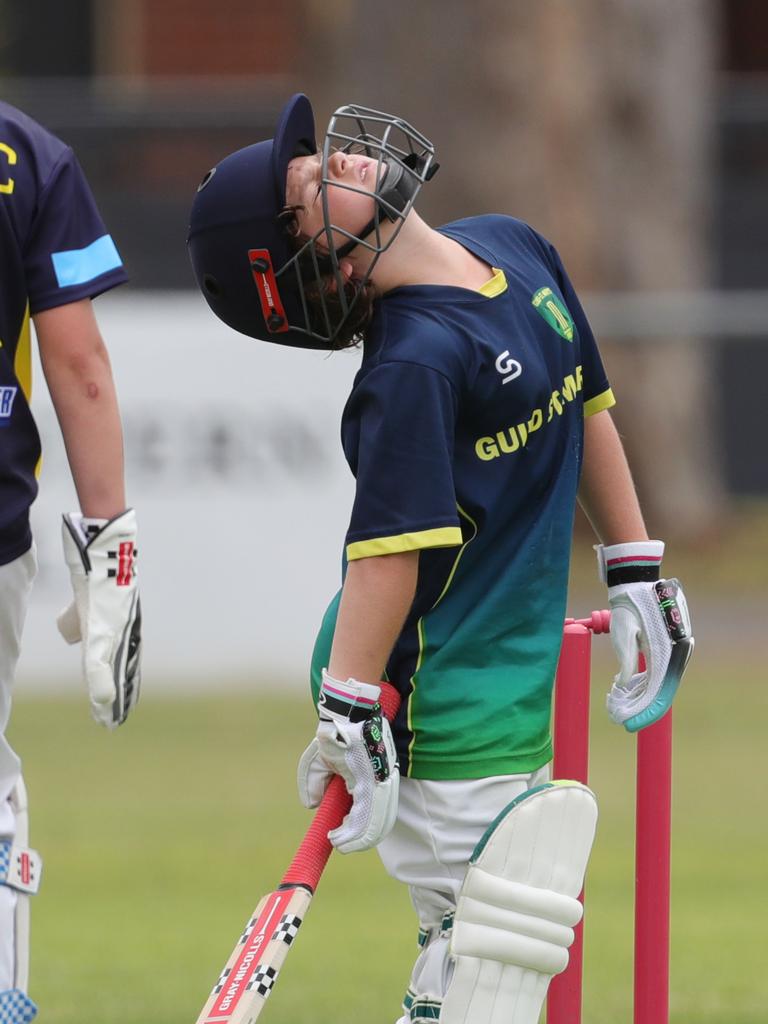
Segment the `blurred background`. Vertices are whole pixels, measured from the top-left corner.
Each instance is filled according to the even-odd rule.
[[[59,541],[59,514],[77,506],[41,374],[34,404],[46,447],[41,492],[34,514],[41,568],[27,627],[15,724],[50,842],[58,850],[61,900],[43,912],[53,1022],[82,1021],[74,983],[108,1021],[171,1021],[192,1016],[209,981],[187,987],[190,972],[215,970],[234,933],[227,907],[244,916],[254,890],[241,869],[208,885],[210,838],[227,859],[276,857],[261,888],[273,885],[284,847],[267,850],[253,810],[265,745],[286,771],[284,824],[295,833],[291,764],[312,724],[304,693],[306,668],[319,618],[338,584],[352,484],[338,444],[338,420],[360,357],[285,351],[235,335],[216,321],[194,288],[185,246],[189,206],[203,173],[233,149],[271,135],[277,113],[291,92],[306,91],[313,101],[320,136],[335,106],[355,102],[400,114],[433,140],[443,169],[422,195],[421,210],[433,224],[493,210],[525,218],[557,245],[594,325],[618,402],[614,415],[627,444],[651,533],[668,541],[667,571],[683,578],[694,616],[698,650],[678,700],[674,1022],[754,1024],[765,1019],[766,979],[749,932],[766,912],[765,749],[766,675],[764,645],[768,612],[768,8],[764,0],[302,0],[0,0],[0,80],[4,99],[22,108],[74,146],[130,273],[131,284],[97,300],[96,309],[111,351],[125,419],[129,495],[139,514],[145,634],[145,706],[111,744],[92,734],[79,691],[77,652],[63,647],[52,622],[69,591]],[[621,781],[633,771],[624,738],[606,726],[602,700],[614,668],[603,644],[595,667],[595,750],[607,832],[592,884],[596,913],[618,907],[632,887],[616,866],[631,835],[631,802]],[[177,958],[154,1002],[146,992],[148,965],[122,947],[118,987],[134,996],[120,999],[70,945],[65,914],[83,914],[66,874],[85,865],[102,907],[153,936],[146,949]],[[205,927],[179,932],[174,914],[138,908],[107,868],[133,873],[132,857],[163,824],[162,809],[147,810],[149,789],[171,814],[176,841],[157,848],[147,882],[162,906],[174,897],[188,917],[192,893],[216,891],[216,911],[205,901]],[[354,1021],[393,990],[385,955],[363,1002],[312,1011],[295,991],[270,1007],[275,1022]],[[570,611],[580,616],[605,603],[586,525],[576,523]],[[624,918],[601,932],[594,962],[608,979],[631,938]],[[592,997],[590,1022],[628,1020],[626,983]],[[368,892],[368,870],[345,862],[335,884],[341,900]],[[96,807],[102,835],[88,859],[68,817],[76,796],[84,834]],[[88,963],[97,963],[105,922],[93,925]],[[124,835],[121,806],[139,832]],[[379,942],[389,941],[386,921],[376,917]],[[409,945],[398,961],[398,978],[412,957]],[[242,771],[257,775],[242,793]],[[237,828],[218,828],[221,813]]]
[[[125,417],[130,496],[141,513],[149,669],[205,682],[211,670],[248,677],[257,665],[270,675],[302,680],[316,622],[335,586],[352,485],[338,447],[337,419],[358,360],[353,356],[315,357],[258,345],[221,327],[195,292],[184,242],[191,198],[203,173],[230,151],[269,135],[286,96],[306,90],[315,105],[319,135],[335,106],[352,101],[400,113],[434,140],[443,167],[420,204],[433,224],[491,210],[527,219],[557,244],[597,331],[618,402],[615,414],[629,452],[651,531],[667,540],[679,575],[692,554],[695,580],[729,588],[728,607],[743,629],[761,630],[766,608],[768,473],[764,422],[768,385],[768,7],[759,0],[605,0],[521,2],[290,0],[269,7],[251,0],[95,0],[0,2],[2,94],[70,142],[81,160],[131,275],[131,285],[99,300],[98,309],[113,356]],[[61,654],[50,624],[51,610],[65,597],[55,519],[74,499],[43,385],[37,392],[46,459],[36,516],[42,567],[26,656],[36,682],[61,673]],[[579,523],[574,597],[592,581],[588,533]],[[714,625],[726,621],[722,599]]]

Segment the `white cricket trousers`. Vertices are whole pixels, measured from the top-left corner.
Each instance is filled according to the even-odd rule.
[[[407,1001],[441,1002],[451,978],[452,962],[449,953],[450,927],[442,927],[444,921],[450,922],[472,853],[486,830],[503,808],[523,793],[550,780],[550,769],[549,765],[531,774],[499,776],[473,780],[438,781],[401,778],[398,816],[393,829],[377,848],[387,873],[408,885],[412,904],[418,917],[420,952],[415,963],[406,995]],[[400,1017],[396,1024],[408,1024],[408,1014]]]
[[[9,798],[21,774],[21,761],[11,747],[5,735],[10,716],[13,682],[21,647],[21,638],[29,597],[37,566],[34,547],[19,558],[10,563],[0,566],[0,839],[13,839],[15,835],[15,818]],[[14,940],[15,925],[16,891],[4,885],[0,885],[0,992],[14,988],[15,957]]]

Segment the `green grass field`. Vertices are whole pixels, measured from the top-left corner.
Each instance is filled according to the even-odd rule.
[[[232,693],[219,697],[146,697],[134,717],[118,734],[106,734],[90,721],[85,702],[38,697],[17,699],[10,738],[23,757],[30,796],[32,841],[45,857],[43,884],[34,902],[31,989],[46,1024],[192,1024],[257,899],[277,883],[309,819],[295,797],[294,764],[314,726],[308,700]],[[757,1024],[766,1020],[768,973],[764,967],[768,852],[765,734],[768,701],[763,672],[746,658],[740,664],[701,659],[690,668],[676,706],[673,873],[672,1021],[676,1024]],[[385,876],[374,853],[332,858],[307,920],[263,1017],[273,1024],[392,1024],[415,952],[416,928],[405,891]],[[633,740],[607,721],[601,707],[610,667],[603,647],[595,666],[591,781],[600,799],[601,821],[588,879],[585,1024],[615,1024],[631,1021],[631,919],[633,835]]]

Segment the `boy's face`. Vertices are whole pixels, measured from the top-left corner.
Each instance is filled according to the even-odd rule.
[[[374,196],[377,184],[377,169],[381,180],[387,166],[364,154],[349,154],[337,150],[328,158],[326,190],[330,224],[344,229],[356,237],[374,218],[376,203]],[[295,212],[300,236],[313,238],[324,229],[322,194],[322,155],[318,153],[312,155],[296,157],[288,163],[286,186],[286,205],[301,208]],[[333,248],[338,249],[350,239],[339,231],[333,233]],[[321,235],[317,245],[325,249],[325,238]]]

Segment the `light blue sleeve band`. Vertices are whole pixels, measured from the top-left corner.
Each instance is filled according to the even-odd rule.
[[[81,249],[53,253],[51,257],[59,287],[68,287],[87,283],[103,274],[122,266],[122,262],[112,238],[108,233]]]

